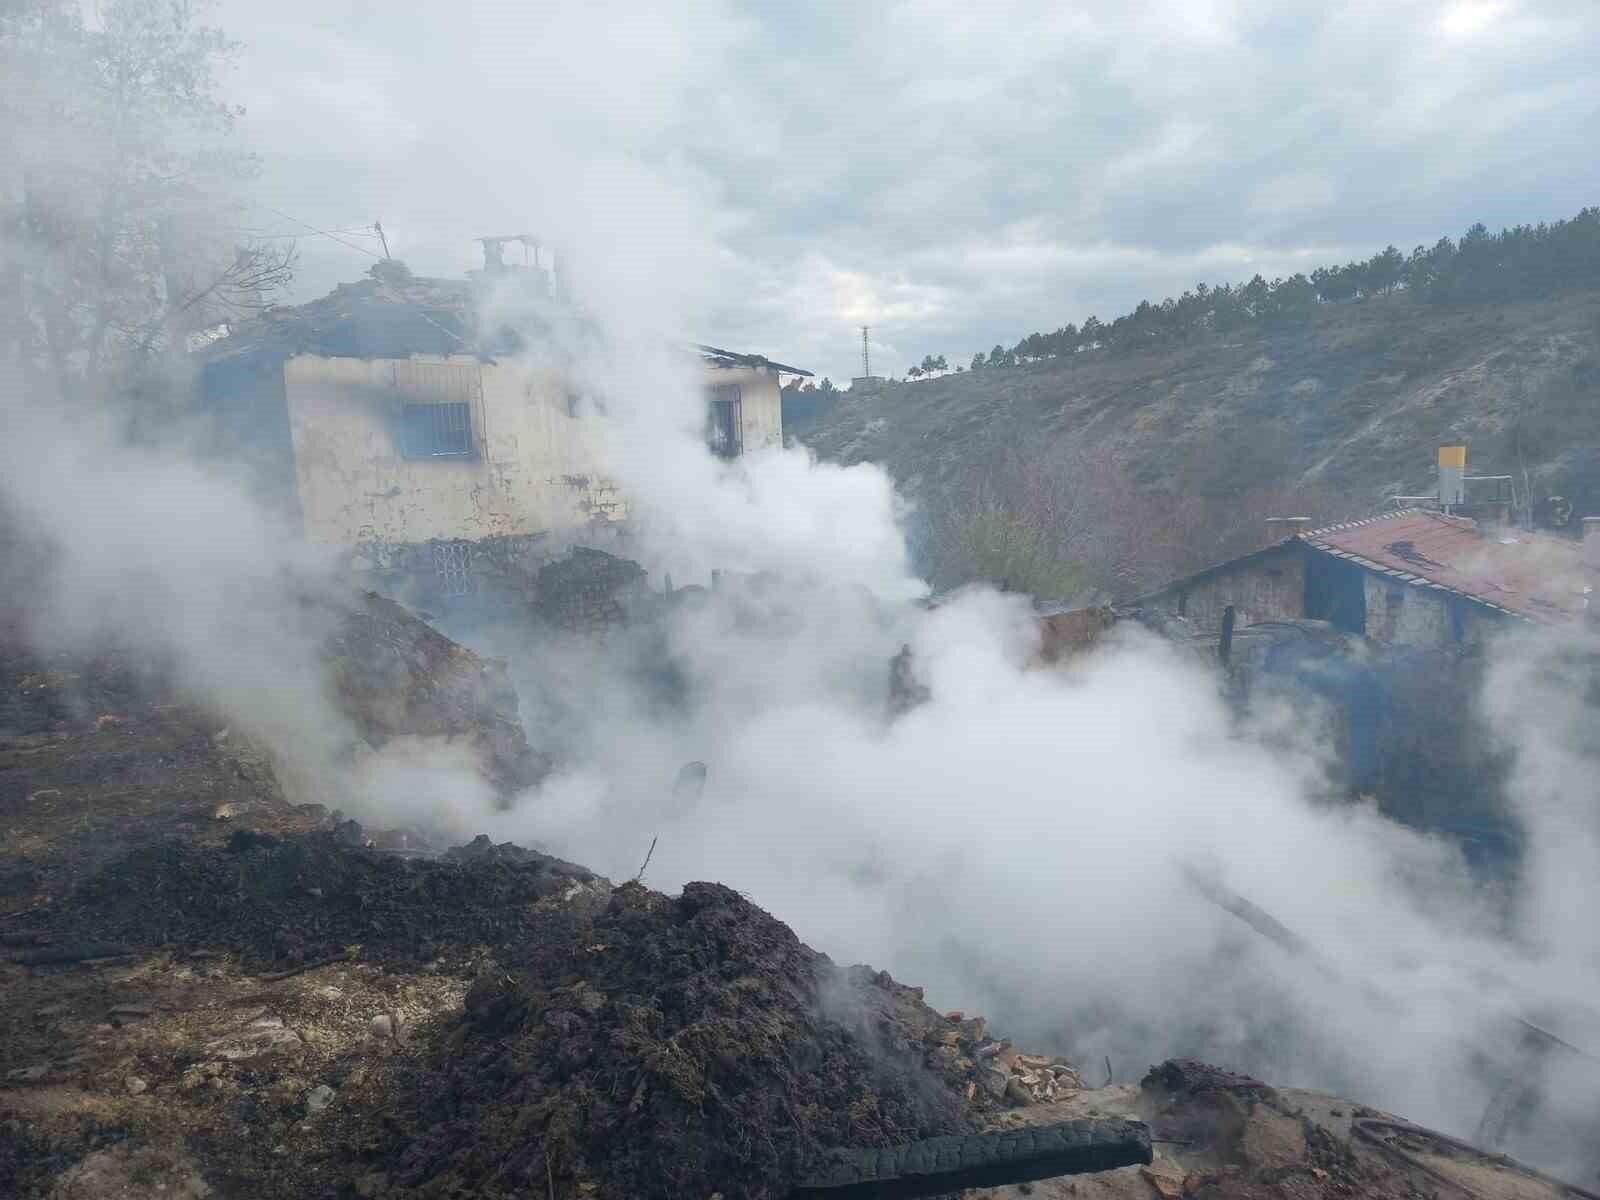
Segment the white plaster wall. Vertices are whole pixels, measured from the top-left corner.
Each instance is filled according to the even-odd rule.
[[[781,394],[777,374],[762,368],[740,367],[730,368],[708,367],[704,375],[706,388],[736,384],[741,390],[742,442],[744,452],[749,453],[766,448],[781,446],[783,440]]]
[[[285,388],[306,537],[313,542],[350,545],[372,540],[401,542],[530,534],[619,518],[625,513],[617,490],[601,473],[594,414],[571,416],[559,378],[508,364],[485,364],[470,356],[402,361],[297,356],[284,364]],[[396,385],[430,363],[476,375],[476,394],[471,400],[476,458],[405,459],[400,453],[396,420],[406,396]]]
[[[624,497],[602,469],[601,416],[586,406],[570,415],[565,384],[556,374],[464,356],[383,361],[301,355],[284,363],[284,383],[305,535],[312,542],[341,545],[536,534],[619,520],[626,515]],[[404,402],[469,398],[476,455],[472,458],[407,459],[400,454],[398,414]],[[782,445],[781,397],[777,375],[760,368],[706,368],[705,386],[739,385],[744,452]],[[422,395],[415,391],[448,378],[451,395]]]

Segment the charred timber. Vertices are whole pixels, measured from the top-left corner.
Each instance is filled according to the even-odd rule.
[[[1149,1127],[1138,1121],[1077,1119],[1054,1124],[963,1135],[942,1136],[895,1147],[834,1150],[792,1194],[794,1200],[879,1200],[934,1196],[967,1188],[994,1187],[1066,1175],[1089,1173],[1151,1162],[1152,1154]]]

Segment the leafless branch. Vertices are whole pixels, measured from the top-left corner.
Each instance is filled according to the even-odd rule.
[[[655,849],[659,835],[655,835],[652,839],[649,849],[642,865],[639,871],[634,878],[634,882],[640,882],[643,876]]]

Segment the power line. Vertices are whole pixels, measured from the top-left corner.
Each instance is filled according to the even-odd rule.
[[[269,205],[261,204],[260,207],[279,216],[316,234],[327,237],[334,241],[374,258],[381,260],[383,256],[371,249],[346,240],[338,235],[300,220]]]
[[[348,247],[366,254],[380,261],[384,260],[385,256],[369,249],[347,241],[331,232],[313,226],[269,205],[262,204],[258,206],[318,235],[327,237]],[[468,340],[434,319],[421,305],[402,296],[401,302],[414,309],[423,320],[461,345],[468,346]]]
[[[327,231],[335,234],[373,237],[377,236],[371,225],[363,224],[355,227],[337,227]],[[251,233],[271,236],[280,234],[277,230],[241,223],[235,227],[241,231]],[[283,236],[304,236],[296,232],[295,234],[281,234]]]
[[[236,231],[255,240],[291,240],[302,239],[307,235],[302,232],[261,232],[245,228],[240,228]],[[343,236],[377,238],[377,234],[369,231],[350,229],[348,230],[337,230],[332,232]]]

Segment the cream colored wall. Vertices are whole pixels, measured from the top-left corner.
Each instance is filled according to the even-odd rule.
[[[623,496],[602,470],[599,419],[592,411],[569,416],[566,389],[557,375],[466,357],[371,360],[304,355],[285,362],[284,381],[305,534],[309,541],[340,545],[537,534],[626,516]],[[475,458],[407,459],[400,454],[399,408],[408,401],[463,399],[470,403]],[[739,385],[744,452],[782,445],[781,395],[777,376],[760,368],[705,368],[705,386]]]
[[[731,368],[707,367],[704,376],[706,388],[736,384],[741,390],[742,440],[743,452],[750,453],[760,449],[781,446],[783,440],[780,391],[778,376],[763,369],[743,367]]]
[[[602,474],[593,416],[569,416],[565,391],[557,377],[502,363],[483,363],[474,358],[371,360],[298,356],[284,363],[285,387],[306,537],[320,543],[406,542],[540,533],[623,516],[620,493]],[[407,400],[455,398],[406,393],[407,386],[427,388],[430,374],[476,381],[469,397],[476,458],[407,459],[401,456],[397,428],[399,408]]]

